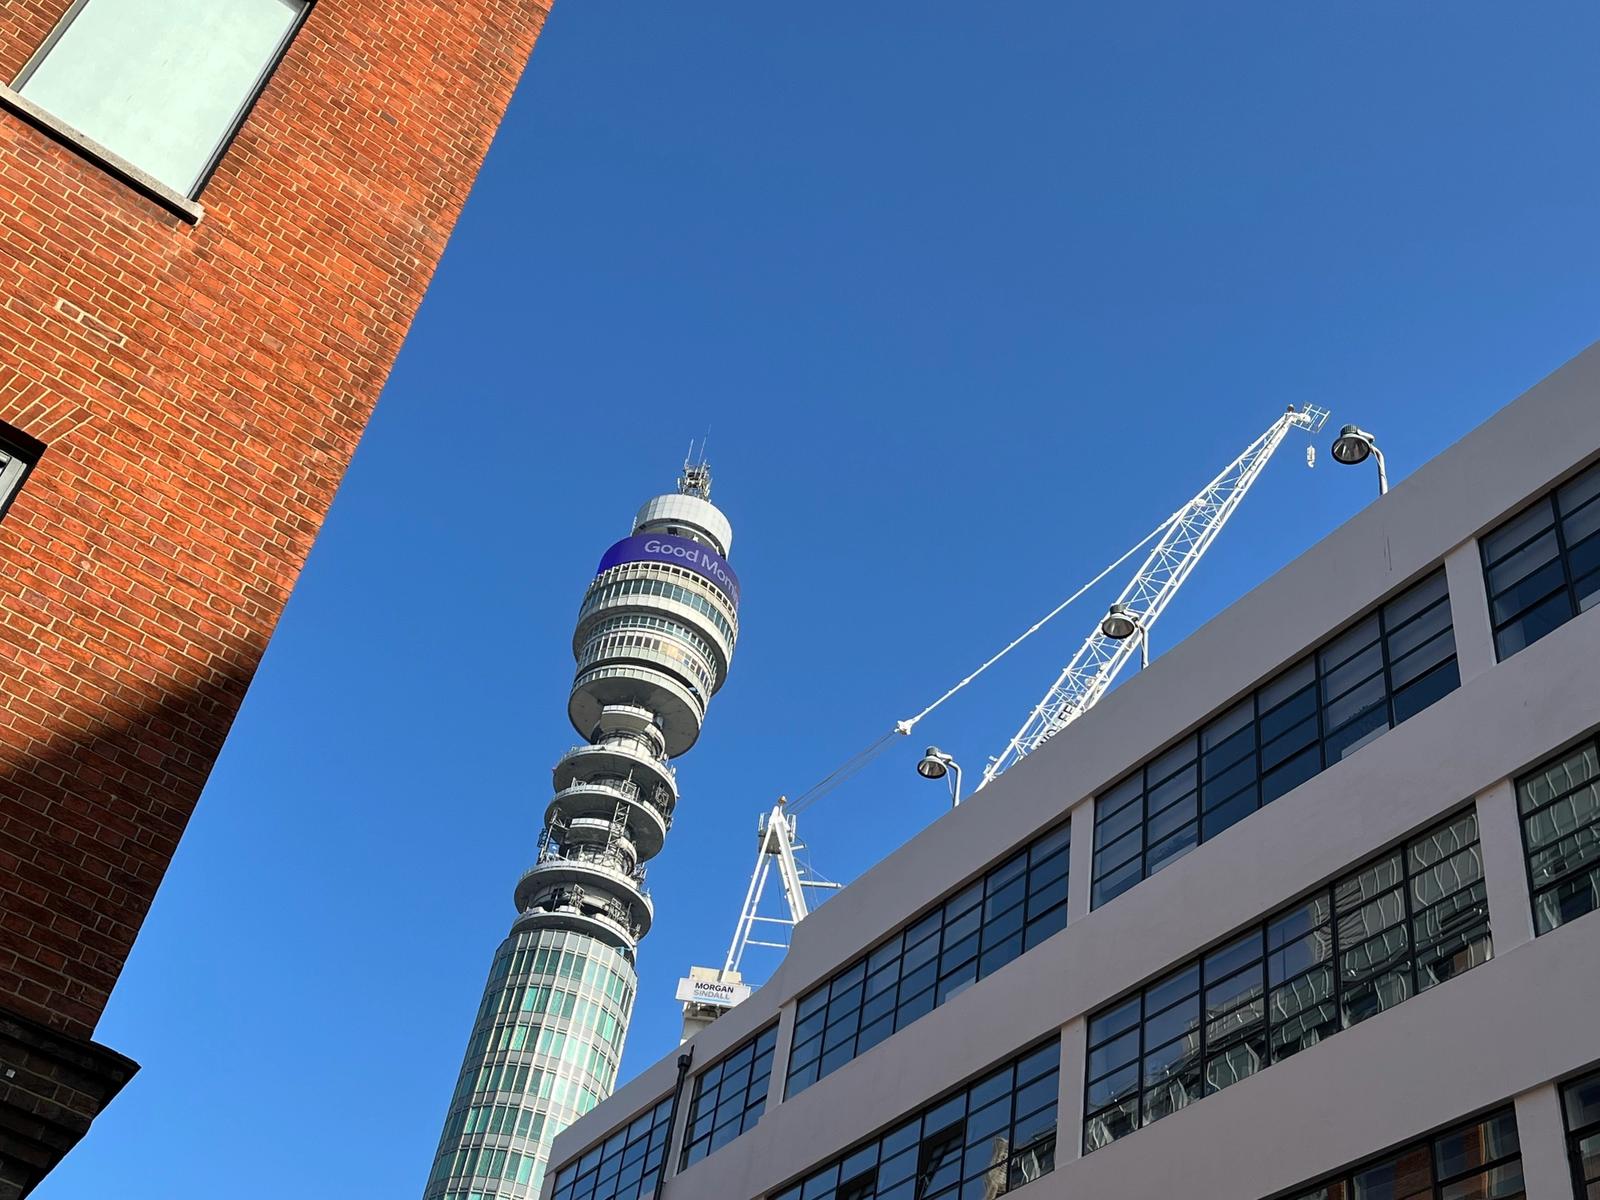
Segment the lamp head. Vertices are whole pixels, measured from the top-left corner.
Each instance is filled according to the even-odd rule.
[[[1102,634],[1109,639],[1120,641],[1132,636],[1139,629],[1139,618],[1124,604],[1114,603],[1101,623],[1100,629]]]
[[[1333,443],[1331,450],[1332,455],[1337,462],[1348,465],[1357,465],[1365,461],[1371,454],[1375,446],[1375,440],[1372,434],[1353,425],[1344,425]]]
[[[947,774],[949,766],[953,761],[952,757],[933,746],[929,746],[916,768],[919,774],[925,778],[933,780],[942,778]]]

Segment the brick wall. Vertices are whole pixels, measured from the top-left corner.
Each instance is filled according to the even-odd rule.
[[[543,0],[319,0],[200,200],[206,213],[196,225],[176,217],[8,111],[0,111],[0,417],[48,446],[0,529],[0,1008],[75,1040],[91,1035],[415,311],[548,10]],[[12,81],[70,0],[8,0],[0,9],[0,80]]]

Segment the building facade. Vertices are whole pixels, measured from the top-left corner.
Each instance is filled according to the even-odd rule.
[[[1127,682],[1050,742],[888,857],[797,927],[789,954],[770,982],[687,1044],[688,1072],[672,1056],[648,1068],[555,1141],[545,1196],[555,1200],[968,1200],[1006,1196],[1333,1200],[1479,1197],[1590,1200],[1600,1171],[1600,611],[1600,345],[1557,371]]]
[[[546,0],[482,0],[447,6],[366,0],[9,0],[0,9],[0,665],[6,682],[0,722],[0,1198],[22,1195],[78,1140],[136,1065],[93,1039],[103,1009],[422,296],[545,18]]]
[[[710,501],[710,467],[687,464],[676,493],[654,497],[639,510],[629,535],[606,550],[581,604],[573,640],[577,669],[567,711],[583,741],[557,762],[537,858],[514,888],[517,916],[491,967],[425,1192],[426,1200],[507,1200],[538,1195],[553,1138],[612,1093],[638,984],[634,956],[654,917],[644,865],[662,850],[679,799],[674,760],[696,742],[710,700],[725,681],[738,634],[739,583],[728,562],[732,525]]]

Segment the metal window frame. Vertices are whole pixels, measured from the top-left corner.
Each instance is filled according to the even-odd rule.
[[[1336,1184],[1341,1185],[1347,1198],[1354,1196],[1353,1180],[1356,1175],[1425,1147],[1428,1154],[1430,1184],[1426,1196],[1434,1200],[1440,1200],[1446,1189],[1474,1175],[1516,1162],[1520,1165],[1523,1159],[1520,1132],[1513,1105],[1507,1100],[1449,1124],[1421,1137],[1402,1142],[1333,1172],[1276,1194],[1274,1200],[1300,1200],[1317,1189]],[[1465,1132],[1471,1127],[1509,1115],[1518,1137],[1518,1152],[1490,1159],[1455,1175],[1440,1177],[1437,1164],[1437,1147],[1443,1140]]]
[[[755,1126],[744,1123],[757,1102],[765,1103],[771,1081],[771,1072],[776,1060],[776,1043],[779,1021],[774,1019],[702,1069],[695,1075],[679,1158],[678,1173],[715,1152],[710,1147],[711,1137],[722,1122],[725,1098],[730,1104],[726,1115],[732,1116],[731,1096],[724,1098],[720,1093],[710,1108],[713,1120],[704,1138],[692,1138],[688,1135],[696,1120],[707,1079],[714,1071],[718,1072],[718,1086],[722,1083],[721,1072],[727,1063],[749,1047],[755,1047],[752,1056],[752,1076],[740,1091],[739,1109],[740,1130],[730,1142]],[[760,1082],[761,1089],[758,1095],[752,1096],[754,1061],[770,1051],[772,1060]],[[704,1151],[692,1159],[690,1155],[694,1147],[702,1142],[707,1146]],[[770,1037],[771,1042],[765,1051],[760,1048],[761,1039]]]
[[[234,115],[226,124],[213,150],[190,188],[180,193],[190,200],[198,200],[251,115],[272,77],[286,56],[289,48],[307,22],[319,0],[299,0],[302,7],[268,58]],[[11,86],[20,95],[31,77],[49,56],[75,20],[93,0],[72,0],[71,5],[19,71]]]
[[[1474,846],[1480,847],[1480,878],[1474,886],[1484,886],[1481,871],[1481,830],[1476,827],[1476,808],[1470,801],[1286,903],[1279,905],[1260,919],[1230,931],[1205,948],[1167,968],[1135,989],[1127,990],[1089,1014],[1086,1026],[1080,1154],[1093,1153],[1088,1141],[1090,1121],[1113,1106],[1090,1107],[1089,1090],[1092,1083],[1130,1065],[1137,1067],[1135,1089],[1130,1096],[1137,1101],[1137,1121],[1124,1137],[1155,1123],[1144,1119],[1147,1087],[1144,1062],[1148,1049],[1146,1034],[1148,993],[1173,976],[1197,967],[1197,1038],[1195,1059],[1201,1075],[1201,1100],[1211,1093],[1205,1091],[1205,1070],[1210,1051],[1207,1027],[1212,1019],[1205,1010],[1204,997],[1209,987],[1249,968],[1239,968],[1211,981],[1206,975],[1205,960],[1217,950],[1252,934],[1259,938],[1262,1006],[1261,1029],[1268,1055],[1257,1073],[1281,1062],[1272,1058],[1272,1035],[1270,962],[1271,954],[1266,935],[1270,925],[1319,896],[1327,899],[1330,946],[1326,963],[1332,971],[1333,987],[1327,999],[1334,1005],[1338,1026],[1331,1036],[1361,1022],[1345,1023],[1344,1001],[1347,989],[1340,961],[1344,947],[1338,931],[1340,915],[1336,897],[1337,887],[1395,854],[1400,854],[1400,876],[1395,885],[1402,894],[1402,917],[1379,933],[1398,927],[1406,930],[1406,972],[1410,990],[1398,1004],[1418,996],[1418,946],[1415,929],[1416,907],[1411,891],[1415,877],[1409,857],[1411,846],[1447,828],[1470,814],[1474,819]],[[1087,1034],[1096,1019],[1137,997],[1139,1001],[1137,1052],[1131,1061],[1093,1078],[1087,1062],[1097,1046]],[[1107,1045],[1131,1031],[1126,1029],[1101,1043]],[[1492,929],[1484,929],[1489,939],[1489,958],[1493,957]],[[1442,896],[1424,910],[1443,904],[1447,898]],[[1482,906],[1487,921],[1488,905],[1486,894]],[[1359,940],[1363,943],[1378,934],[1368,934]],[[1299,979],[1314,967],[1295,975]]]
[[[1480,566],[1484,576],[1485,592],[1497,662],[1502,662],[1534,643],[1528,642],[1509,654],[1501,653],[1500,633],[1523,618],[1535,605],[1529,605],[1518,614],[1502,622],[1495,622],[1492,609],[1494,593],[1490,591],[1488,575],[1490,568],[1522,550],[1543,535],[1543,531],[1523,541],[1491,562],[1488,557],[1487,540],[1502,529],[1512,524],[1541,504],[1548,505],[1556,544],[1557,560],[1561,563],[1562,589],[1569,602],[1569,615],[1556,629],[1581,615],[1564,526],[1564,517],[1556,496],[1565,487],[1592,470],[1600,470],[1600,459],[1589,461],[1569,472],[1543,492],[1493,524],[1477,537]],[[1599,497],[1588,503],[1600,503]]]
[[[560,1197],[562,1188],[569,1183],[576,1185],[591,1167],[597,1170],[614,1154],[619,1158],[642,1139],[646,1147],[643,1157],[647,1161],[651,1154],[650,1146],[658,1129],[662,1130],[661,1159],[658,1166],[644,1169],[642,1177],[647,1177],[659,1169],[664,1175],[672,1136],[674,1091],[643,1107],[619,1125],[559,1165],[546,1164],[546,1174],[553,1178],[550,1195],[554,1198]],[[614,1200],[615,1191],[605,1197],[592,1188],[584,1194],[573,1193],[573,1200]],[[635,1122],[649,1115],[649,1124],[638,1137],[628,1139],[628,1131]],[[596,1155],[592,1163],[585,1163],[591,1154]],[[614,1140],[617,1144],[612,1151],[607,1149]],[[598,1172],[594,1183],[598,1188],[599,1178]]]
[[[1564,595],[1568,602],[1569,615],[1554,628],[1565,624],[1577,615],[1575,596],[1560,512],[1556,506],[1554,488],[1544,495],[1532,501],[1501,522],[1479,539],[1480,560],[1497,662],[1502,662],[1534,643],[1526,641],[1517,649],[1505,654],[1501,645],[1502,633],[1523,621],[1532,610],[1556,595]],[[1495,621],[1493,610],[1496,593],[1490,591],[1489,573],[1492,568],[1525,549],[1547,533],[1552,533],[1555,541],[1555,562],[1561,567],[1561,582],[1553,591],[1502,621]],[[1491,562],[1488,557],[1487,539],[1500,529],[1517,521],[1541,505],[1547,507],[1551,523]],[[1536,572],[1528,572],[1519,583]],[[1549,564],[1540,564],[1536,571]]]
[[[1059,835],[1065,834],[1065,840],[1049,857],[1063,856],[1068,868],[1062,877],[1070,881],[1071,821],[1070,815],[1002,856],[976,876],[951,889],[892,931],[798,997],[797,1006],[817,993],[829,991],[834,983],[865,963],[897,937],[903,939],[908,931],[935,913],[940,913],[939,929],[927,938],[937,943],[932,959],[936,966],[930,989],[934,997],[928,1013],[941,1006],[937,991],[944,976],[937,966],[944,953],[947,928],[943,910],[953,899],[976,884],[981,884],[983,891],[976,904],[980,910],[986,904],[989,879],[1019,855],[1025,856],[1021,878],[1024,882],[1022,899],[1018,903],[1023,912],[1022,932],[1024,944],[1015,957],[1021,957],[1034,947],[1026,945],[1026,927],[1036,916],[1068,906],[1066,899],[1038,913],[1030,913],[1028,906],[1033,897],[1032,881],[1034,865],[1026,859],[1037,846]],[[791,1042],[785,1075],[784,1100],[797,1096],[864,1052],[858,1049],[862,1025],[859,1014],[866,1001],[863,975],[863,995],[856,1008],[856,1026],[850,1036],[852,1048],[851,1055],[829,1071],[822,1071],[820,1041],[835,1020],[826,1015],[833,998],[824,999],[821,1011],[825,1014],[821,1027],[816,1034],[806,1038],[802,1046],[818,1040],[818,1073],[816,1078],[798,1088],[792,1087],[795,1052],[801,1047]],[[979,943],[975,955],[976,984],[1016,959],[1009,959],[985,973],[982,969],[982,956],[990,948],[984,945],[982,934],[988,921],[980,915],[978,926]],[[895,1000],[891,1013],[895,1019],[891,1036],[921,1018],[916,1016],[902,1025],[898,1018],[904,1001],[915,997],[901,997],[900,990],[904,977],[897,977],[894,984]],[[900,953],[905,953],[903,940]]]
[[[1246,701],[1250,704],[1257,811],[1273,801],[1261,800],[1263,783],[1261,725],[1262,717],[1276,711],[1294,697],[1286,698],[1264,714],[1260,704],[1261,693],[1309,659],[1313,676],[1308,686],[1314,692],[1320,766],[1315,774],[1320,774],[1343,760],[1328,761],[1327,753],[1328,731],[1323,686],[1326,675],[1320,658],[1326,647],[1365,621],[1376,617],[1377,632],[1374,644],[1380,648],[1381,669],[1370,678],[1381,675],[1384,685],[1384,707],[1389,731],[1397,727],[1393,678],[1393,657],[1389,647],[1390,636],[1441,604],[1450,609],[1449,633],[1454,637],[1454,614],[1451,595],[1447,583],[1442,596],[1426,609],[1413,614],[1392,631],[1385,613],[1397,601],[1444,574],[1442,563],[1428,570],[1320,640],[1316,645],[1245,693],[1220,706],[1186,734],[1145,758],[1137,767],[1119,777],[1101,793],[1108,792],[1139,776],[1139,796],[1136,802],[1140,807],[1140,850],[1108,870],[1101,870],[1098,847],[1091,852],[1090,911],[1129,891],[1177,858],[1167,858],[1152,871],[1149,860],[1151,846],[1148,831],[1151,816],[1149,808],[1150,781],[1148,775],[1150,765],[1185,742],[1194,743],[1195,783],[1195,848],[1226,832],[1226,827],[1207,837],[1204,830],[1205,810],[1202,736],[1210,725]],[[1138,859],[1141,875],[1115,896],[1095,901],[1095,887],[1112,872]],[[1406,685],[1410,689],[1458,659],[1458,650]],[[1098,832],[1101,817],[1097,793],[1094,825]],[[1355,718],[1350,718],[1333,733],[1346,728]],[[1244,762],[1250,755],[1241,755],[1237,762]]]
[[[885,1137],[910,1121],[924,1121],[928,1115],[959,1097],[964,1098],[962,1124],[971,1116],[970,1094],[974,1086],[995,1072],[1008,1067],[1012,1069],[1011,1112],[1007,1127],[1008,1133],[1013,1132],[1019,1119],[1015,1098],[1019,1090],[1015,1074],[1021,1062],[1052,1046],[1058,1051],[1055,1065],[1029,1079],[1029,1085],[1055,1071],[1058,1077],[1063,1068],[1060,1054],[1061,1038],[1058,1032],[1031,1043],[1018,1051],[976,1073],[954,1087],[947,1089],[931,1100],[873,1130],[869,1135],[852,1143],[840,1152],[765,1191],[763,1195],[771,1200],[778,1200],[797,1195],[807,1179],[819,1172],[837,1167],[869,1147],[877,1147],[879,1156],[874,1170],[882,1165],[881,1144]],[[1053,1105],[1058,1117],[1051,1147],[1059,1146],[1061,1139],[1059,1089],[1058,1081],[1057,1098],[1021,1116],[1031,1116]],[[1007,1193],[1012,1190],[1009,1185],[1009,1163],[1016,1157],[1033,1146],[1019,1148],[1008,1144],[1006,1162],[1008,1173]],[[919,1129],[917,1145],[920,1160],[928,1135]]]
[[[1535,938],[1551,933],[1569,923],[1564,921],[1554,925],[1548,930],[1539,931],[1537,903],[1541,891],[1549,891],[1560,885],[1552,884],[1542,889],[1535,884],[1532,873],[1532,857],[1533,849],[1528,840],[1527,819],[1531,814],[1524,814],[1521,805],[1521,790],[1523,783],[1561,761],[1594,745],[1600,750],[1600,731],[1592,730],[1567,744],[1564,748],[1542,758],[1534,765],[1513,776],[1513,790],[1523,851],[1523,863]],[[1560,797],[1537,806],[1535,811],[1540,812],[1560,802]],[[1597,907],[1585,916],[1600,911]]]
[[[1566,1095],[1569,1088],[1594,1080],[1600,1081],[1600,1071],[1586,1071],[1563,1080],[1558,1084],[1566,1142],[1574,1196],[1581,1197],[1586,1195],[1586,1184],[1583,1173],[1579,1144],[1582,1139],[1600,1131],[1600,1118],[1593,1122],[1576,1128],[1573,1127],[1567,1114]]]

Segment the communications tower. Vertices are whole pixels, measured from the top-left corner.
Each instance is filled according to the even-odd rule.
[[[515,885],[516,917],[492,964],[424,1197],[433,1200],[480,1195],[509,1199],[537,1196],[555,1135],[612,1092],[638,983],[634,956],[654,917],[643,865],[662,850],[679,796],[672,760],[697,740],[710,698],[725,680],[737,636],[738,581],[727,561],[733,531],[727,517],[710,502],[711,469],[703,462],[686,464],[675,493],[653,497],[638,511],[630,535],[606,550],[581,604],[573,640],[577,669],[567,711],[583,739],[558,761],[536,862]]]

